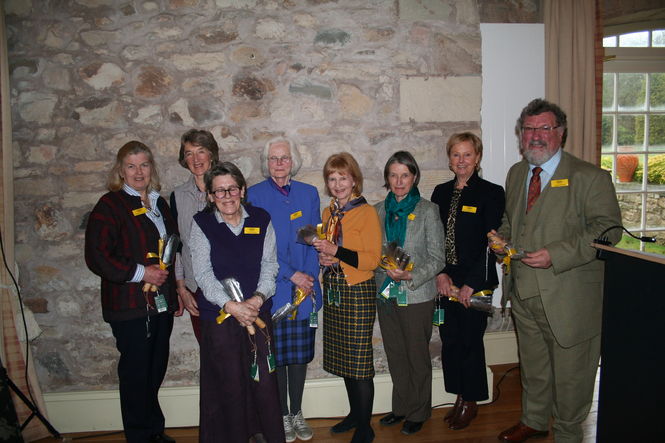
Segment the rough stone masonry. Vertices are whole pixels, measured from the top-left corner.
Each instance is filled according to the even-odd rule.
[[[443,146],[451,133],[464,130],[480,131],[481,63],[480,22],[540,21],[540,1],[396,0],[5,0],[10,69],[14,159],[16,248],[22,292],[43,333],[32,343],[37,368],[44,392],[115,389],[117,353],[111,331],[100,316],[99,278],[86,269],[82,252],[86,216],[104,191],[107,174],[119,146],[134,138],[147,144],[155,151],[165,197],[189,175],[177,162],[180,134],[193,127],[211,130],[220,144],[222,158],[237,163],[251,184],[261,180],[257,154],[266,140],[281,133],[298,141],[305,161],[298,179],[317,186],[326,205],[321,172],[325,159],[334,152],[349,151],[359,160],[365,175],[365,195],[371,203],[384,198],[382,168],[389,155],[402,148],[413,152],[423,170],[421,193],[428,197],[434,185],[450,177]],[[198,349],[187,315],[176,320],[166,386],[198,384]],[[376,370],[379,374],[387,370],[377,323],[375,331]],[[327,377],[321,368],[320,333],[316,359],[310,366],[309,378]],[[435,364],[439,364],[440,344],[436,333],[430,348]]]

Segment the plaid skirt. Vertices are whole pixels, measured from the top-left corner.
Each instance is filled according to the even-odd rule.
[[[287,318],[280,321],[273,326],[273,334],[275,350],[276,366],[285,366],[293,364],[306,364],[312,361],[314,356],[316,329],[309,326],[309,319],[299,320],[291,320]]]
[[[324,277],[323,365],[324,370],[334,375],[356,379],[371,379],[374,375],[372,342],[373,328],[376,312],[376,285],[374,277],[365,281],[351,286],[347,284],[344,276],[340,274],[328,273]],[[330,290],[334,292],[339,292],[339,306],[328,302],[328,294]]]

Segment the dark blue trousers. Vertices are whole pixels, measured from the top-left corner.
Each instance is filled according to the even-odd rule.
[[[120,356],[118,366],[119,388],[123,426],[127,443],[146,443],[152,435],[164,432],[165,419],[158,401],[158,392],[166,372],[169,356],[169,341],[173,325],[173,313],[163,313],[151,317],[148,326],[151,335],[147,338],[146,318],[124,321],[110,322]]]

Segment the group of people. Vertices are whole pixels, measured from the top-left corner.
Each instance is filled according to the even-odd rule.
[[[323,179],[330,202],[321,213],[317,188],[294,179],[303,163],[296,144],[284,137],[268,140],[260,156],[264,181],[249,187],[236,164],[219,160],[219,148],[209,131],[192,129],[182,136],[178,161],[192,176],[172,192],[169,206],[159,194],[160,184],[153,155],[147,145],[133,140],[119,149],[105,193],[91,212],[86,232],[85,259],[91,270],[101,277],[102,314],[111,327],[120,353],[118,372],[123,425],[128,442],[175,441],[164,433],[164,418],[157,396],[166,371],[173,318],[188,310],[200,349],[200,440],[206,442],[288,442],[311,439],[313,434],[301,411],[308,362],[313,360],[316,329],[323,323],[323,369],[343,378],[351,412],[330,430],[334,433],[352,432],[351,442],[370,442],[375,438],[371,420],[374,396],[372,328],[377,315],[393,384],[391,412],[378,420],[383,427],[402,423],[402,434],[414,435],[431,415],[432,368],[429,347],[435,313],[439,316],[445,389],[458,397],[444,418],[452,430],[466,428],[477,415],[477,402],[489,398],[483,341],[488,313],[472,308],[473,296],[490,293],[498,285],[497,256],[486,240],[489,232],[528,252],[505,269],[504,298],[511,301],[518,335],[523,389],[523,413],[520,423],[498,436],[504,441],[521,441],[546,433],[552,415],[557,441],[581,441],[581,423],[588,412],[599,355],[600,286],[603,272],[588,243],[603,229],[620,223],[620,214],[609,174],[562,151],[567,131],[565,114],[556,105],[537,98],[524,109],[516,127],[524,159],[509,171],[506,190],[481,178],[482,141],[470,131],[452,135],[445,148],[454,179],[436,187],[429,201],[417,190],[421,174],[414,156],[406,151],[395,152],[384,165],[385,199],[371,206],[363,196],[363,175],[357,160],[346,151],[329,156],[323,168]],[[178,232],[182,243],[172,267],[163,266],[161,240]],[[288,317],[273,323],[271,315],[291,303]],[[317,232],[310,241],[303,241],[301,230],[315,227]],[[397,248],[409,258],[402,263],[390,254]]]

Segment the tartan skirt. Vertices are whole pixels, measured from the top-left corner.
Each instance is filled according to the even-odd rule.
[[[309,319],[299,320],[291,320],[287,318],[280,321],[273,326],[273,335],[275,350],[276,366],[285,366],[295,364],[307,364],[313,360],[315,349],[315,344],[316,328],[309,327]]]
[[[376,284],[374,278],[349,286],[343,275],[330,272],[324,276],[323,366],[323,370],[335,375],[355,379],[370,379],[374,377],[372,337],[373,333],[373,328],[376,312]],[[329,303],[328,294],[331,290],[339,293],[339,307],[334,303]]]

